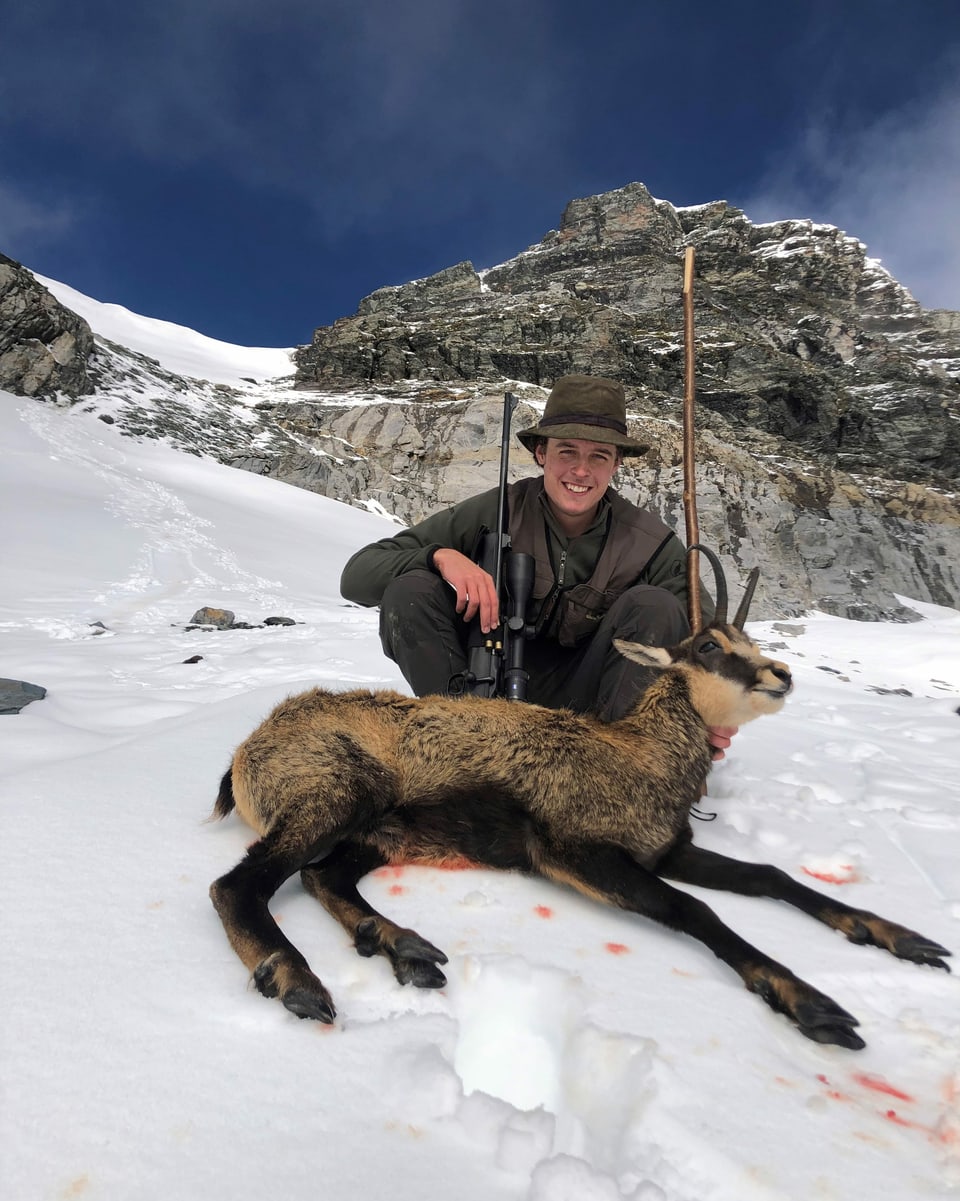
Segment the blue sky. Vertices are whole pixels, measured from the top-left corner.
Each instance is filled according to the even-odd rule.
[[[556,227],[566,201],[638,181],[679,206],[726,198],[756,220],[798,215],[836,224],[860,238],[926,306],[960,309],[960,7],[958,0],[712,0],[579,0],[159,0],[142,6],[127,0],[0,0],[0,251],[95,297],[246,345],[290,345],[308,341],[314,327],[354,312],[362,296],[469,258],[478,268],[504,261]]]

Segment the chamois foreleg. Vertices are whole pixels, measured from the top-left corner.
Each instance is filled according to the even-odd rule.
[[[632,911],[696,938],[740,975],[746,987],[760,996],[773,1009],[786,1015],[808,1039],[859,1050],[866,1044],[854,1030],[857,1020],[833,1001],[737,935],[701,900],[673,887],[636,862],[626,851],[616,845],[582,845],[562,847],[542,854],[538,870],[547,877],[570,886],[603,903]]]
[[[782,870],[772,866],[742,862],[696,846],[687,842],[676,847],[656,865],[656,873],[682,882],[744,895],[767,897],[783,901],[842,933],[852,942],[880,946],[899,958],[949,971],[949,966],[940,958],[952,953],[936,942],[900,925],[886,920],[868,911],[851,907],[795,880]]]
[[[301,834],[281,819],[266,835],[251,846],[243,860],[234,868],[211,885],[210,894],[232,946],[249,971],[258,990],[266,997],[279,997],[285,1006],[298,1016],[331,1023],[335,1015],[335,1008],[328,992],[310,969],[305,958],[280,930],[269,911],[269,901],[283,882],[310,860],[327,851],[335,842],[336,836],[305,842]]]
[[[412,930],[400,927],[374,909],[358,891],[357,884],[365,875],[387,862],[376,847],[349,842],[340,844],[323,862],[310,864],[302,869],[301,878],[304,888],[319,901],[353,939],[358,954],[364,957],[382,954],[390,961],[395,976],[401,985],[411,983],[420,988],[442,988],[447,979],[436,965],[447,963],[447,956]]]

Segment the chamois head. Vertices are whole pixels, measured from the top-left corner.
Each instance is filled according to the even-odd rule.
[[[792,688],[792,675],[784,663],[765,657],[754,642],[742,631],[759,572],[756,567],[751,573],[743,599],[732,622],[727,623],[727,587],[717,555],[705,547],[695,547],[706,554],[715,572],[717,584],[716,616],[712,622],[677,645],[669,648],[650,647],[615,639],[615,646],[622,655],[642,665],[661,669],[674,668],[684,672],[688,677],[692,703],[708,726],[738,726],[763,715],[778,712]]]

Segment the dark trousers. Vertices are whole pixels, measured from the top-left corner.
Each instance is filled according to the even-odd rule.
[[[552,708],[569,708],[579,712],[592,712],[607,721],[620,719],[654,679],[657,671],[627,661],[611,644],[615,637],[654,646],[673,646],[689,634],[689,623],[682,604],[671,592],[640,584],[621,594],[599,624],[593,637],[578,647],[568,649],[549,639],[534,639],[526,642],[524,665],[530,676],[526,700]],[[414,570],[395,578],[385,590],[381,604],[380,635],[385,654],[397,664],[416,696],[448,693],[450,679],[467,670],[467,626],[455,611],[455,593],[438,575],[426,570]]]

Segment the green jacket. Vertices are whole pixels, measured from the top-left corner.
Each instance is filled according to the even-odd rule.
[[[564,594],[592,579],[605,544],[617,528],[643,520],[663,538],[637,560],[637,573],[619,591],[638,583],[663,588],[687,603],[685,548],[677,536],[657,519],[622,499],[611,488],[601,503],[594,526],[578,537],[567,538],[557,525],[543,495],[542,478],[532,478],[511,485],[510,492],[515,501],[521,496],[540,505],[548,556],[538,555],[538,578],[548,572]],[[475,553],[479,532],[496,528],[498,489],[493,489],[438,512],[414,526],[360,549],[346,564],[341,579],[342,596],[364,606],[378,605],[389,582],[398,576],[415,569],[432,569],[432,553],[442,548],[453,548],[470,557]],[[549,622],[543,634],[569,645],[585,636],[581,628],[570,638],[561,628],[561,612],[542,613],[545,588],[540,586],[527,619],[538,625],[541,617]],[[535,553],[536,546],[517,542],[512,503],[510,529],[515,550]],[[711,618],[715,609],[709,596],[701,586],[701,602],[705,621]],[[562,579],[557,579],[557,565],[562,563]]]

